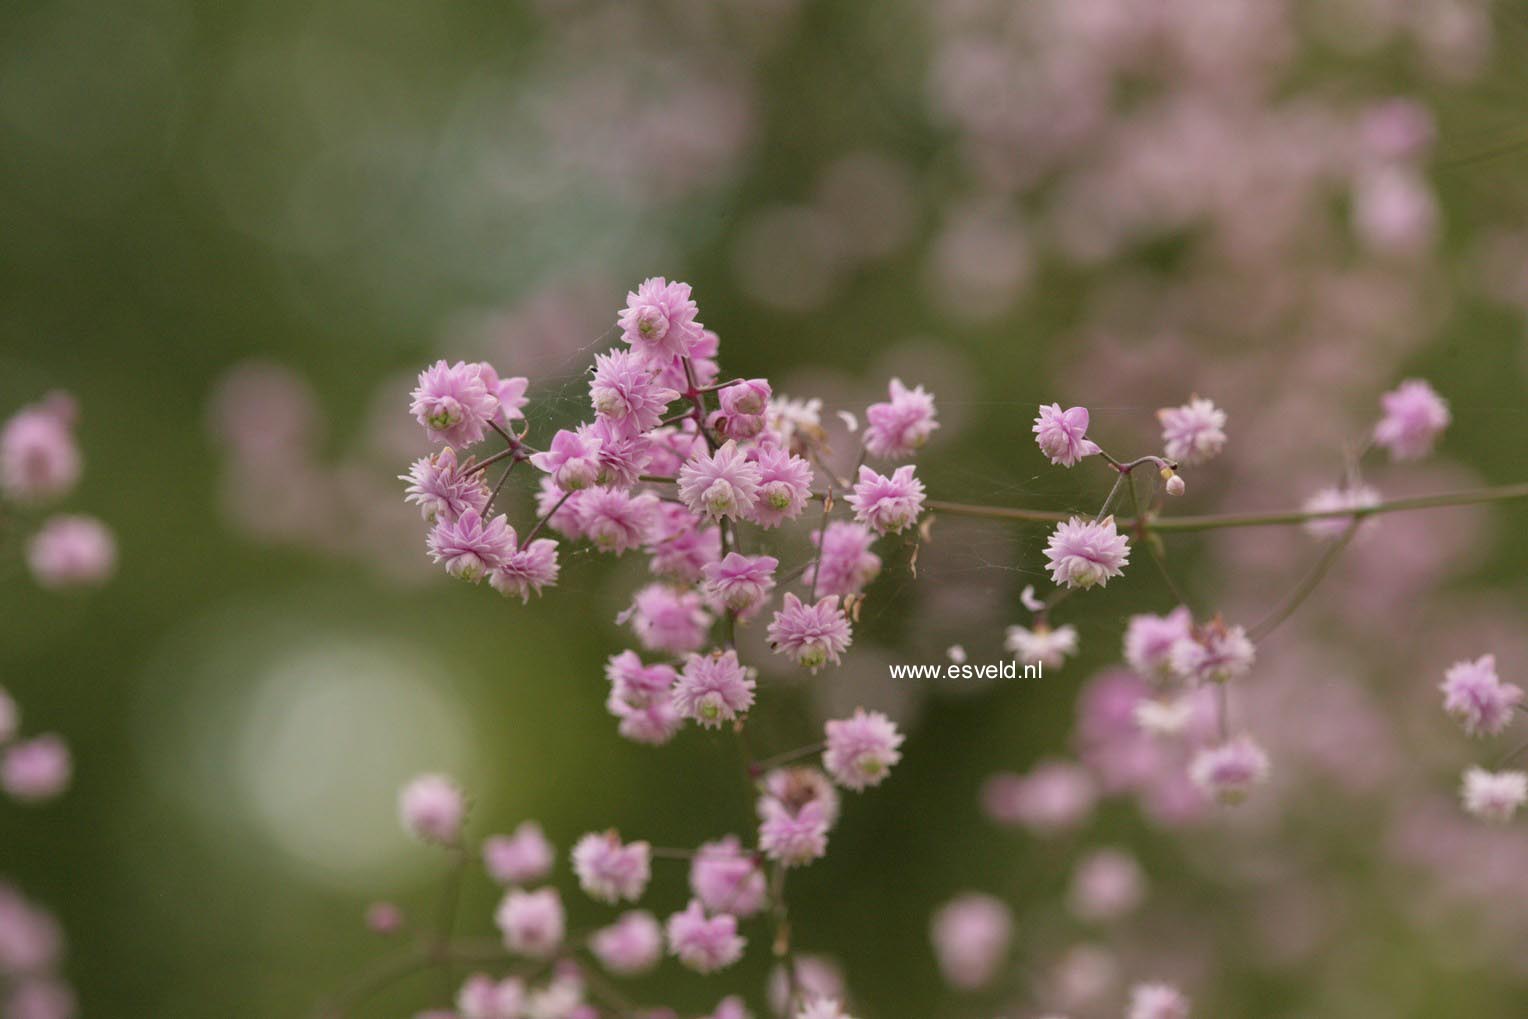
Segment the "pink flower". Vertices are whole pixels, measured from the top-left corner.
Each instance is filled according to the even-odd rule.
[[[682,716],[674,705],[671,691],[677,677],[673,668],[665,664],[644,665],[634,652],[626,651],[611,658],[606,665],[606,675],[612,684],[606,708],[620,720],[619,731],[623,737],[645,744],[660,745],[672,738],[681,725]]]
[[[839,999],[845,994],[845,983],[842,971],[833,961],[825,957],[797,952],[794,956],[794,966],[790,969],[779,963],[771,971],[766,988],[766,1001],[771,1011],[778,1016],[787,1015],[793,991],[799,1001],[816,1001],[820,999]]]
[[[696,651],[705,643],[712,618],[704,610],[700,596],[696,593],[656,583],[645,586],[637,592],[631,606],[617,617],[617,623],[629,623],[645,649],[681,655]]]
[[[623,899],[634,901],[640,898],[650,879],[650,844],[640,841],[623,845],[616,832],[585,834],[574,846],[571,853],[573,868],[584,891],[599,902],[615,903]]]
[[[1190,1012],[1189,1000],[1176,989],[1164,983],[1137,984],[1131,991],[1126,1019],[1188,1019]]]
[[[1425,107],[1410,99],[1391,98],[1373,103],[1364,110],[1359,126],[1359,139],[1367,153],[1384,161],[1413,158],[1421,154],[1435,141],[1436,127],[1432,115]]]
[[[866,425],[863,435],[864,446],[870,455],[886,459],[901,459],[911,455],[924,445],[933,431],[938,428],[933,397],[920,386],[910,390],[898,378],[892,378],[889,385],[889,401],[872,404],[866,410]]]
[[[591,402],[597,415],[615,425],[621,433],[631,435],[647,431],[657,426],[663,418],[668,405],[679,397],[679,393],[660,384],[651,365],[631,351],[617,349],[604,354],[596,354],[594,375],[589,384]]]
[[[706,594],[735,614],[746,617],[758,609],[775,586],[774,575],[779,560],[770,556],[745,556],[732,551],[722,561],[706,564],[703,568]]]
[[[540,958],[548,957],[555,952],[562,942],[565,931],[565,912],[557,891],[551,887],[534,891],[510,889],[495,912],[495,923],[501,930],[506,946],[512,953]]]
[[[713,1011],[701,1019],[752,1019],[751,1014],[748,1010],[744,999],[736,995],[731,995],[721,1000]]]
[[[756,461],[760,473],[757,494],[750,518],[762,528],[775,528],[785,521],[798,518],[808,502],[814,477],[812,468],[807,461],[778,446],[758,450]]]
[[[1123,851],[1114,849],[1100,849],[1091,853],[1082,860],[1074,874],[1068,897],[1069,906],[1075,915],[1086,921],[1103,921],[1116,919],[1133,911],[1141,902],[1145,893],[1145,875],[1134,857]]]
[[[813,605],[806,605],[792,593],[785,593],[782,609],[776,612],[766,634],[773,651],[785,654],[814,673],[826,663],[840,664],[841,655],[849,646],[852,640],[849,622],[839,604],[838,595],[825,596]]]
[[[407,475],[400,476],[400,480],[409,481],[404,500],[419,506],[423,520],[432,524],[441,518],[453,521],[469,508],[481,514],[486,507],[490,494],[481,471],[465,473],[453,448],[447,446],[438,452],[415,461]]]
[[[504,596],[519,595],[524,604],[532,593],[540,594],[541,590],[556,583],[560,571],[557,542],[550,539],[536,539],[528,546],[517,546],[514,530],[510,527],[509,534],[512,550],[499,566],[489,576],[490,585]]]
[[[1304,511],[1324,513],[1339,510],[1351,510],[1368,508],[1379,504],[1381,496],[1377,490],[1370,486],[1355,482],[1343,485],[1324,488],[1312,495],[1303,505]],[[1361,521],[1362,517],[1334,516],[1324,516],[1306,521],[1303,525],[1304,530],[1316,538],[1328,540],[1341,537],[1351,526]]]
[[[730,416],[759,416],[765,413],[772,395],[772,390],[767,380],[763,379],[738,380],[728,385],[718,392],[719,402],[722,410]]]
[[[531,454],[530,461],[534,466],[550,475],[553,482],[565,492],[577,492],[594,484],[600,475],[600,441],[590,434],[563,429],[556,433],[547,451]]]
[[[64,394],[56,392],[38,403],[23,408],[7,421],[0,435],[0,490],[7,498],[20,503],[36,504],[58,498],[68,493],[76,484],[81,473],[81,456],[71,431],[75,414],[73,399]]]
[[[1448,405],[1425,380],[1412,379],[1402,382],[1398,388],[1381,396],[1383,415],[1373,431],[1375,442],[1389,450],[1393,459],[1398,461],[1422,458],[1431,451],[1439,434],[1450,424],[1451,417]]]
[[[1084,437],[1090,421],[1087,408],[1075,407],[1063,411],[1059,404],[1041,405],[1032,430],[1036,435],[1036,440],[1042,452],[1056,465],[1071,467],[1084,458],[1102,452],[1098,445]]]
[[[1186,680],[1204,683],[1223,683],[1246,674],[1254,663],[1256,655],[1255,646],[1240,625],[1227,626],[1219,617],[1192,631],[1191,635],[1175,642],[1170,652],[1171,666],[1178,675]]]
[[[755,685],[753,670],[740,665],[736,651],[730,650],[703,655],[693,654],[688,656],[672,694],[674,706],[681,716],[691,719],[708,728],[716,728],[746,712],[753,705]]]
[[[888,717],[878,712],[867,712],[858,707],[850,718],[830,721],[825,724],[826,746],[823,757],[825,769],[839,785],[858,791],[880,784],[894,765],[901,760],[899,749],[905,738]]]
[[[811,541],[820,548],[818,557],[803,575],[803,580],[821,594],[847,596],[857,594],[878,575],[883,561],[871,549],[876,537],[864,525],[846,521],[836,521],[828,524],[825,531],[812,531]]]
[[[703,339],[704,327],[695,320],[698,309],[691,297],[690,285],[680,282],[670,283],[661,276],[645,280],[635,291],[628,293],[626,307],[618,317],[623,342],[630,344],[633,351],[655,368],[665,368],[676,359],[691,356]]]
[[[8,795],[22,802],[38,802],[54,798],[67,789],[72,776],[72,760],[67,744],[58,735],[46,734],[6,747],[0,760],[0,785]]]
[[[1415,254],[1426,248],[1436,237],[1439,216],[1436,198],[1424,176],[1415,168],[1392,163],[1362,170],[1354,178],[1351,205],[1354,232],[1370,249],[1381,253],[1405,256]]]
[[[734,441],[729,440],[712,455],[699,454],[684,465],[678,474],[678,492],[681,499],[692,512],[716,519],[736,519],[751,513],[762,475],[758,465],[749,461]]]
[[[524,420],[522,408],[529,402],[525,394],[528,387],[528,379],[524,377],[514,377],[500,380],[493,368],[485,363],[482,366],[485,383],[498,400],[498,409],[493,418],[494,422],[507,429],[511,421]]]
[[[31,975],[25,979],[16,981],[5,999],[5,1014],[12,1019],[73,1019],[78,1013],[78,1006],[75,994],[67,985],[52,977],[45,975]]]
[[[549,527],[571,540],[583,537],[578,515],[579,506],[586,491],[566,492],[559,488],[550,477],[542,477],[540,481],[536,504],[538,516],[545,516]]]
[[[657,521],[658,499],[650,493],[633,494],[618,488],[590,490],[581,497],[578,510],[580,528],[601,552],[620,554],[643,545],[649,540]]]
[[[628,650],[611,657],[607,662],[605,673],[614,693],[625,702],[632,705],[646,704],[656,698],[669,699],[671,689],[677,677],[674,668],[665,664],[644,665],[636,652]]]
[[[1191,638],[1193,626],[1191,613],[1186,606],[1179,606],[1165,616],[1142,614],[1130,616],[1124,638],[1124,658],[1142,678],[1160,683],[1169,680],[1175,675],[1171,660],[1171,652],[1177,642]]]
[[[1026,775],[1000,773],[989,778],[982,791],[983,804],[989,816],[999,824],[1021,826],[1039,835],[1054,835],[1077,828],[1091,816],[1098,798],[1098,789],[1091,775],[1082,767],[1058,761],[1045,761],[1037,765]]]
[[[63,936],[57,920],[49,913],[25,899],[15,888],[7,883],[0,883],[0,971],[10,977],[44,972],[59,965],[63,950]]]
[[[399,796],[399,815],[405,829],[422,841],[451,845],[458,841],[466,812],[466,800],[460,788],[447,776],[436,774],[426,774],[416,777],[403,787]]]
[[[482,852],[485,869],[492,880],[505,885],[519,885],[542,879],[551,871],[554,863],[555,851],[536,821],[527,821],[520,824],[511,835],[493,835],[484,840]]]
[[[498,395],[489,388],[490,381],[497,387],[497,377],[487,365],[457,361],[453,366],[442,359],[419,374],[410,409],[432,440],[461,448],[480,441],[499,407]]]
[[[1123,568],[1130,561],[1127,537],[1118,534],[1113,516],[1097,522],[1074,516],[1068,521],[1060,524],[1050,536],[1045,554],[1050,561],[1050,569],[1053,582],[1067,587],[1087,589],[1095,585],[1106,586],[1108,579],[1121,575]]]
[[[1528,798],[1528,774],[1521,771],[1501,771],[1493,773],[1478,767],[1471,767],[1464,773],[1461,791],[1461,799],[1466,810],[1473,815],[1489,821],[1504,822],[1509,821]]]
[[[428,538],[429,555],[437,563],[442,564],[451,576],[477,583],[490,573],[505,565],[515,550],[515,536],[504,515],[498,515],[485,524],[477,511],[469,507],[456,520],[438,519]]]
[[[718,391],[720,408],[707,420],[711,427],[726,438],[747,439],[760,435],[765,429],[767,423],[764,415],[772,392],[767,381],[762,379],[753,379],[734,383]]]
[[[710,973],[731,965],[740,959],[747,940],[737,935],[737,918],[729,914],[719,914],[708,918],[699,900],[691,900],[685,911],[670,916],[665,926],[669,950],[685,966],[701,973]]]
[[[765,778],[764,793],[758,801],[757,810],[760,818],[759,845],[765,856],[787,867],[801,866],[826,854],[828,834],[837,819],[839,806],[837,794],[823,773],[810,768],[790,768],[773,771]]]
[[[858,479],[853,491],[845,500],[854,508],[856,519],[866,524],[880,534],[898,533],[916,522],[924,501],[924,485],[915,477],[913,465],[906,465],[896,469],[890,477],[882,476],[867,466],[860,466]]]
[[[977,990],[990,983],[1007,955],[1012,933],[1012,915],[1007,905],[993,896],[977,893],[967,893],[948,902],[934,913],[931,924],[931,939],[941,972],[950,986],[967,991]]]
[[[27,547],[27,562],[35,580],[42,587],[55,590],[68,588],[98,586],[106,582],[115,570],[117,553],[115,541],[110,530],[97,519],[83,515],[58,515],[48,519],[31,538]]]
[[[700,582],[706,565],[721,559],[720,531],[717,526],[707,524],[683,506],[672,502],[661,502],[658,508],[652,532],[649,537],[650,569],[656,575],[687,584]]]
[[[675,706],[671,698],[655,699],[645,704],[634,705],[622,700],[613,691],[606,705],[611,714],[619,719],[618,731],[621,736],[634,742],[650,745],[661,745],[666,743],[677,733],[683,722],[683,717]]]
[[[1217,746],[1204,748],[1197,752],[1190,765],[1190,778],[1206,795],[1223,804],[1234,805],[1243,802],[1254,787],[1267,781],[1270,768],[1268,757],[1261,747],[1249,737],[1244,736]]]
[[[590,950],[605,968],[614,974],[625,976],[640,974],[653,968],[661,958],[663,947],[663,934],[656,917],[645,911],[630,911],[623,914],[612,924],[595,931],[590,940]]]
[[[1487,654],[1474,661],[1460,661],[1449,667],[1440,688],[1444,695],[1444,709],[1459,722],[1470,736],[1497,735],[1511,722],[1514,710],[1523,701],[1524,691],[1515,684],[1501,682],[1497,674],[1494,655]]]
[[[729,835],[720,840],[702,844],[692,859],[689,874],[689,886],[695,896],[710,913],[729,913],[742,919],[762,910],[767,900],[767,883],[762,867],[752,854],[743,850],[736,836]]]
[[[1007,628],[1005,636],[1005,649],[1012,653],[1021,661],[1028,663],[1038,663],[1052,667],[1060,667],[1068,657],[1077,654],[1078,634],[1074,626],[1066,625],[1053,629],[1047,623],[1039,622],[1031,629],[1015,625]]]
[[[579,433],[587,439],[598,443],[598,456],[599,472],[596,478],[596,484],[609,487],[629,487],[638,483],[642,475],[647,473],[653,458],[654,442],[646,435],[622,435],[614,424],[604,419],[597,419],[593,424],[581,426]]]
[[[456,997],[456,1006],[461,1019],[523,1019],[526,1000],[525,984],[520,978],[512,977],[497,982],[486,974],[478,973],[468,977],[459,990]]]
[[[1165,454],[1169,459],[1190,465],[1204,462],[1214,457],[1224,448],[1227,438],[1224,431],[1227,415],[1210,400],[1194,396],[1187,403],[1175,408],[1163,408],[1156,412],[1161,425]]]
[[[365,924],[368,929],[377,935],[390,936],[398,933],[403,929],[404,916],[401,910],[392,902],[380,901],[370,904],[365,913]]]

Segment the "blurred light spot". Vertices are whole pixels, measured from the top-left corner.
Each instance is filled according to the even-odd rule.
[[[457,695],[459,676],[447,657],[368,629],[334,626],[297,615],[284,602],[281,607],[246,604],[201,620],[169,641],[141,683],[136,737],[155,784],[173,795],[231,868],[274,866],[301,873],[303,879],[349,889],[378,887],[438,861],[407,837],[397,820],[396,793],[405,780],[423,771],[449,772],[476,796],[488,796],[487,777],[473,769],[473,720]],[[322,603],[313,591],[293,596],[301,605]]]
[[[302,651],[269,667],[248,698],[244,725],[233,749],[241,795],[258,826],[283,850],[336,878],[353,879],[359,870],[374,873],[393,869],[415,848],[400,835],[394,803],[398,787],[420,770],[437,770],[460,775],[467,756],[468,726],[460,707],[431,685],[419,662],[368,647],[342,645]]]

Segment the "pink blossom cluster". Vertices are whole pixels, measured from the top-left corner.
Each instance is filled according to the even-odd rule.
[[[23,518],[71,494],[82,476],[82,456],[74,434],[79,412],[73,396],[54,391],[38,402],[19,409],[0,428],[0,516]],[[81,514],[61,513],[41,519],[24,540],[24,559],[37,585],[49,590],[98,587],[108,580],[116,567],[117,547],[112,533],[99,519]]]
[[[527,598],[555,581],[561,548],[642,556],[651,575],[617,618],[636,643],[606,660],[607,705],[623,737],[663,745],[687,729],[741,735],[769,685],[738,640],[739,629],[757,625],[769,650],[807,675],[843,662],[869,586],[893,556],[927,538],[929,499],[913,465],[875,463],[909,456],[936,430],[931,397],[894,380],[885,401],[869,408],[851,478],[832,468],[817,406],[776,396],[767,378],[721,381],[717,337],[702,327],[688,286],[654,278],[631,293],[617,320],[624,346],[598,355],[590,385],[591,420],[557,430],[543,448],[532,444],[524,384],[506,389],[489,366],[440,363],[421,375],[413,410],[428,438],[466,447],[497,436],[490,453],[445,445],[413,466],[406,495],[429,522],[428,552],[447,574]],[[1236,624],[1179,593],[1153,544],[1166,502],[1187,492],[1182,468],[1236,469],[1231,457],[1208,467],[1227,448],[1227,413],[1198,395],[1158,413],[1161,452],[1129,459],[1105,451],[1087,408],[1042,404],[1032,430],[1041,454],[1055,466],[1095,465],[1111,482],[1098,512],[1040,515],[1055,524],[1043,551],[1054,590],[1019,598],[1028,620],[1006,629],[1004,647],[1023,660],[1057,668],[1083,651],[1079,628],[1055,619],[1065,600],[1155,561],[1180,605],[1162,613],[1138,613],[1125,620],[1121,665],[1086,684],[1080,702],[1075,760],[1045,759],[1026,773],[999,772],[983,787],[982,804],[994,820],[1050,839],[1081,835],[1106,798],[1129,793],[1160,826],[1213,821],[1212,808],[1280,794],[1270,781],[1275,749],[1284,783],[1284,744],[1268,740],[1256,711],[1260,643],[1309,593],[1255,624]],[[622,911],[591,932],[570,934],[560,892],[545,881],[552,854],[535,826],[483,841],[484,867],[508,889],[494,916],[509,956],[554,962],[539,988],[514,976],[476,975],[457,1006],[464,1015],[523,1008],[529,994],[564,994],[569,1007],[598,1015],[596,967],[614,978],[647,973],[666,957],[699,974],[728,970],[754,946],[781,939],[786,876],[826,855],[849,792],[879,785],[901,760],[904,736],[886,714],[861,708],[826,723],[819,745],[759,760],[742,744],[756,831],[715,835],[695,849],[666,849],[607,830],[579,837],[571,852],[572,874],[589,899]],[[938,912],[931,927],[935,959],[953,987],[988,987],[1009,960],[1012,914],[997,898],[968,892]],[[1063,883],[1066,909],[1080,925],[1113,925],[1141,908],[1154,884],[1135,855],[1113,846],[1092,846]],[[1498,678],[1490,656],[1451,668],[1443,685],[1445,707],[1474,735],[1499,733],[1515,715],[1523,694]],[[406,788],[399,807],[408,830],[457,854],[465,849],[466,800],[451,782],[426,775]],[[1340,484],[1316,496],[1295,519],[1337,552],[1384,499],[1364,482],[1354,459]],[[1404,460],[1429,449],[1448,419],[1407,383],[1404,399],[1386,399],[1372,441]],[[1471,768],[1460,791],[1469,813],[1505,821],[1528,799],[1523,772]],[[1124,1006],[1130,1019],[1185,1019],[1189,999],[1172,984],[1146,982],[1133,987]],[[689,895],[659,911],[644,905],[666,860],[689,861]],[[799,1016],[843,1016],[842,988],[807,994],[790,980],[784,1011]],[[1080,949],[1058,964],[1058,987],[1084,987],[1102,964]],[[523,496],[536,504],[523,541],[498,506]],[[806,561],[791,569],[788,523],[805,518]],[[533,495],[511,485],[520,463],[539,473]],[[738,1014],[731,998],[714,1015]]]
[[[841,663],[853,643],[855,617],[883,563],[880,542],[893,554],[918,543],[925,487],[906,460],[939,428],[932,395],[893,378],[885,400],[867,407],[853,478],[835,471],[816,402],[778,397],[767,378],[725,380],[717,360],[719,337],[701,324],[689,285],[653,277],[633,290],[615,320],[622,345],[596,354],[589,384],[589,420],[553,431],[544,445],[532,438],[540,422],[527,378],[503,378],[489,364],[440,361],[420,373],[409,410],[436,449],[409,468],[404,496],[427,524],[427,555],[449,576],[527,599],[556,583],[565,548],[584,546],[609,555],[641,554],[651,575],[616,619],[638,644],[607,658],[608,706],[623,737],[646,745],[666,744],[687,727],[741,734],[764,687],[737,640],[739,629],[757,625],[777,659],[809,674]],[[702,975],[733,967],[752,943],[768,943],[776,934],[749,935],[749,926],[778,923],[786,873],[823,857],[842,811],[840,789],[857,792],[882,784],[901,758],[904,736],[887,714],[862,709],[825,723],[820,744],[763,761],[745,760],[758,829],[747,839],[722,833],[693,849],[660,849],[610,830],[585,834],[571,848],[572,873],[583,893],[600,904],[632,907],[588,934],[570,934],[560,892],[548,883],[553,850],[535,823],[482,840],[480,851],[488,877],[508,887],[493,917],[509,956],[559,961],[548,983],[476,973],[459,991],[456,1011],[465,1017],[534,1014],[536,996],[556,994],[570,1009],[590,1008],[594,965],[613,978],[646,973],[666,956]],[[469,852],[467,797],[444,775],[421,775],[400,791],[399,816],[411,835],[457,855]],[[801,981],[779,1004],[792,1015],[844,1019],[842,985]],[[657,869],[674,859],[689,861],[689,898],[664,915],[641,908]],[[517,528],[509,518],[529,495],[535,520]],[[806,518],[797,550],[783,525]],[[533,473],[534,493],[517,484],[522,463]],[[725,1001],[715,1015],[741,1014]],[[784,570],[786,554],[806,559]],[[396,930],[396,916],[377,926]]]
[[[1449,667],[1440,686],[1444,709],[1472,737],[1496,736],[1509,728],[1520,712],[1527,711],[1522,687],[1499,678],[1495,655],[1485,654],[1474,660],[1460,661]],[[1505,767],[1521,751],[1513,751],[1493,770],[1471,765],[1461,779],[1460,795],[1464,807],[1471,815],[1495,822],[1508,822],[1528,800],[1528,771]]]

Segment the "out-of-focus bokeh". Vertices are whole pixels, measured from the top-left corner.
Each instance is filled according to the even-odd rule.
[[[74,751],[74,788],[56,803],[0,808],[0,873],[59,916],[83,1016],[297,1016],[380,951],[360,916],[373,898],[427,911],[442,863],[399,830],[394,793],[416,771],[449,771],[471,792],[474,832],[538,819],[559,847],[604,826],[674,847],[749,829],[730,742],[691,731],[658,751],[617,739],[601,664],[629,640],[613,620],[645,573],[641,562],[567,554],[560,586],[526,607],[439,576],[396,476],[426,447],[406,408],[413,373],[435,357],[482,359],[531,381],[529,414],[539,436],[586,415],[585,371],[630,287],[651,274],[690,281],[730,376],[769,376],[778,392],[860,412],[894,374],[935,392],[943,426],[919,461],[931,497],[1047,509],[1096,508],[1108,478],[1047,466],[1029,435],[1037,403],[1086,404],[1108,449],[1158,452],[1155,410],[1203,393],[1230,413],[1228,453],[1188,478],[1182,512],[1293,507],[1338,478],[1397,381],[1424,376],[1450,401],[1454,422],[1433,459],[1369,472],[1387,497],[1528,479],[1528,77],[1528,13],[1481,0],[889,0],[664,0],[620,2],[62,0],[6,4],[0,20],[0,412],[64,388],[77,397],[86,474],[73,502],[109,522],[118,539],[116,578],[90,594],[39,592],[12,556],[0,596],[0,677],[34,730],[63,733]],[[994,826],[979,804],[986,777],[1076,755],[1108,777],[1087,740],[1131,681],[1114,672],[1125,616],[1174,604],[1143,558],[1122,580],[1067,604],[1082,654],[1041,681],[944,685],[887,679],[888,662],[940,662],[951,643],[995,662],[1025,583],[1043,583],[1043,528],[939,519],[917,565],[887,563],[844,669],[799,683],[766,671],[758,739],[779,749],[807,743],[820,719],[864,704],[892,712],[909,734],[904,761],[883,788],[850,801],[829,856],[790,882],[798,946],[836,959],[861,1016],[1116,1015],[1128,981],[1162,974],[1192,990],[1202,1014],[1248,1019],[1513,1016],[1528,1012],[1528,833],[1472,822],[1455,802],[1459,769],[1508,749],[1469,743],[1439,711],[1436,685],[1449,662],[1494,651],[1504,678],[1528,678],[1528,513],[1518,504],[1389,516],[1372,524],[1314,599],[1268,642],[1237,709],[1277,761],[1271,789],[1233,816],[1194,809],[1167,787],[1121,783],[1084,830],[1048,840]],[[1319,551],[1293,528],[1172,538],[1168,557],[1198,600],[1255,619]],[[964,995],[945,986],[928,940],[932,911],[967,890],[999,895],[1016,910],[1015,951],[996,990]],[[1148,873],[1146,900],[1118,923],[1076,918],[1062,892],[1087,851],[1123,847]],[[765,951],[720,978],[661,969],[642,995],[699,1011],[739,986],[762,1008]],[[439,987],[410,982],[364,1015],[409,1015]],[[461,923],[487,935],[495,891],[469,882]],[[653,896],[679,908],[683,874],[660,870]],[[574,928],[604,916],[571,894]]]

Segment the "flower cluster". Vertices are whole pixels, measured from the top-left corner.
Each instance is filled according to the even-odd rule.
[[[427,551],[446,574],[526,599],[556,582],[564,546],[643,557],[650,576],[615,620],[635,641],[606,659],[607,706],[623,738],[661,745],[685,732],[742,733],[767,685],[737,634],[757,625],[775,662],[812,674],[843,662],[869,588],[893,554],[926,538],[929,510],[968,505],[931,503],[913,464],[896,464],[924,446],[938,427],[931,395],[892,379],[886,400],[844,419],[860,444],[852,470],[835,469],[818,402],[789,400],[762,378],[725,380],[718,361],[719,338],[700,324],[689,286],[655,277],[631,292],[617,318],[622,346],[594,355],[588,417],[533,445],[526,379],[503,379],[487,363],[440,362],[420,374],[411,412],[438,449],[412,466],[405,495],[428,523]],[[545,882],[555,854],[534,823],[481,842],[484,870],[506,889],[495,916],[507,957],[544,961],[535,976],[476,974],[459,990],[461,1015],[536,1014],[597,1015],[605,978],[645,974],[667,957],[697,974],[728,970],[754,945],[786,943],[786,877],[826,855],[848,793],[880,785],[901,759],[905,737],[887,714],[862,708],[824,724],[821,743],[758,761],[741,745],[757,828],[749,834],[716,833],[697,848],[666,849],[607,830],[584,834],[571,849],[572,873],[589,899],[624,910],[587,933],[570,934],[560,891]],[[1077,761],[1047,759],[1025,774],[994,774],[981,793],[989,817],[1046,838],[1080,832],[1105,796],[1134,791],[1165,817],[1243,802],[1270,779],[1271,757],[1258,740],[1232,723],[1231,700],[1258,664],[1257,642],[1298,607],[1314,580],[1258,624],[1244,626],[1182,604],[1165,613],[1131,615],[1124,629],[1123,668],[1084,689]],[[1054,589],[1043,598],[1027,587],[1018,600],[1029,618],[1005,631],[1005,649],[1025,661],[1058,667],[1082,652],[1079,627],[1053,619],[1065,598],[1115,581],[1144,554],[1154,560],[1182,602],[1157,548],[1164,503],[1188,491],[1181,468],[1203,465],[1226,450],[1228,414],[1198,395],[1158,412],[1161,453],[1124,459],[1104,450],[1087,408],[1042,405],[1032,427],[1037,447],[1053,465],[1106,467],[1112,483],[1097,513],[1023,514],[1055,522],[1043,552]],[[953,987],[976,989],[991,984],[1010,950],[1013,917],[1003,902],[973,891],[941,908],[930,927],[937,962]],[[1110,924],[1142,906],[1150,880],[1134,856],[1111,846],[1084,854],[1065,889],[1066,908],[1083,924]],[[1520,689],[1497,679],[1490,657],[1452,668],[1444,684],[1445,705],[1473,736],[1501,732],[1523,700]],[[468,847],[466,798],[449,779],[424,775],[403,790],[399,810],[408,831],[463,857]],[[1387,398],[1373,440],[1402,460],[1425,453],[1447,422],[1447,408],[1425,384],[1409,383]],[[1363,519],[1387,508],[1353,463],[1297,517],[1337,555]],[[1469,770],[1462,793],[1471,813],[1505,820],[1528,798],[1524,773]],[[810,986],[797,959],[776,1010],[799,1019],[845,1016],[842,985]],[[1126,1008],[1131,1019],[1185,1019],[1189,1000],[1172,985],[1137,984]],[[649,908],[655,870],[669,860],[688,861],[688,894],[662,911]],[[505,506],[528,499],[510,475],[523,463],[535,472],[534,519],[516,529]],[[791,529],[811,508],[804,563],[790,569]],[[719,1003],[713,1017],[741,1015],[737,998]],[[473,448],[495,436],[493,452]]]
[[[1449,667],[1440,686],[1444,709],[1472,737],[1495,736],[1508,728],[1520,710],[1524,710],[1524,691],[1520,686],[1499,679],[1495,655],[1487,654],[1473,660],[1460,661]],[[1528,800],[1528,772],[1505,768],[1520,751],[1513,751],[1492,771],[1476,766],[1469,767],[1463,774],[1460,793],[1464,807],[1470,814],[1489,821],[1502,822],[1509,821]]]
[[[113,533],[95,517],[72,513],[49,513],[52,506],[72,493],[82,476],[83,458],[74,434],[79,412],[73,397],[56,391],[17,411],[0,428],[0,529],[19,546],[26,567],[36,585],[51,592],[102,586],[115,571],[117,552]],[[5,1014],[46,1019],[63,1019],[75,1013],[74,993],[58,974],[63,950],[63,936],[55,919],[8,884],[0,884],[0,985],[4,985]],[[73,778],[73,758],[67,742],[54,732],[23,737],[21,709],[8,691],[0,689],[0,790],[18,804],[33,805],[51,801],[67,790]]]
[[[762,619],[768,647],[784,662],[811,673],[840,663],[853,642],[853,619],[883,564],[878,542],[914,543],[925,508],[925,489],[912,464],[877,465],[910,457],[939,427],[931,394],[893,378],[885,400],[868,406],[853,479],[834,470],[818,403],[778,397],[767,379],[724,380],[717,359],[719,339],[702,325],[688,285],[654,277],[633,290],[616,318],[622,346],[596,354],[589,384],[590,419],[554,431],[543,447],[531,443],[539,418],[524,413],[534,392],[525,378],[502,378],[490,364],[439,361],[420,373],[409,410],[437,449],[410,466],[404,497],[424,518],[428,556],[449,576],[527,599],[557,582],[564,544],[579,543],[612,555],[641,553],[652,576],[617,618],[641,648],[618,651],[606,660],[607,704],[622,736],[647,745],[668,743],[690,722],[702,730],[740,730],[760,693],[759,670],[742,659],[736,632]],[[610,831],[586,834],[571,849],[572,872],[588,897],[608,905],[640,903],[660,860],[688,859],[691,898],[664,919],[644,909],[630,909],[587,935],[569,936],[561,895],[553,886],[533,887],[551,872],[552,849],[535,823],[482,840],[481,853],[488,877],[508,887],[495,915],[507,955],[559,961],[541,987],[515,976],[473,975],[460,989],[456,1009],[464,1016],[574,1015],[534,1004],[582,1007],[599,986],[588,965],[619,977],[647,972],[666,954],[699,974],[728,969],[750,944],[747,923],[781,922],[785,873],[824,856],[841,811],[839,788],[857,792],[882,783],[900,759],[904,736],[885,713],[861,710],[825,723],[821,745],[786,754],[786,761],[821,752],[820,766],[746,764],[759,826],[751,841],[724,833],[693,850],[660,850]],[[404,828],[421,840],[464,853],[467,798],[449,778],[424,774],[401,790],[399,809]],[[814,1019],[845,1019],[841,987],[802,981],[780,1001],[780,1011]],[[519,498],[511,474],[523,463],[537,473],[535,521],[517,529],[506,508]],[[802,565],[782,571],[782,556],[795,550],[783,528],[815,505]],[[715,1016],[742,1014],[724,1001]]]
[[[0,518],[14,517],[31,525],[23,554],[36,584],[50,590],[97,587],[109,579],[116,567],[116,542],[110,530],[96,518],[79,514],[59,514],[33,521],[33,514],[70,494],[82,475],[82,457],[74,435],[79,410],[71,395],[55,391],[36,403],[19,409],[0,429]]]

